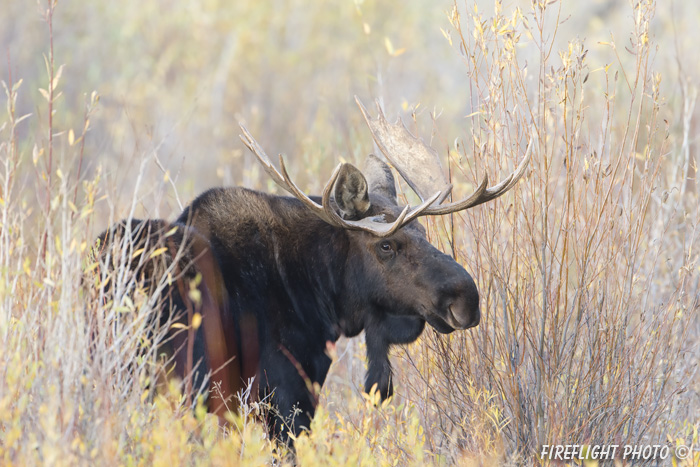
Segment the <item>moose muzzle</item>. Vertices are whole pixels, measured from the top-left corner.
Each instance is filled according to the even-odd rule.
[[[475,283],[471,276],[459,266],[459,270],[454,272],[452,280],[445,282],[438,292],[439,296],[438,305],[439,312],[443,321],[451,327],[455,329],[465,329],[477,326],[480,321],[479,294]]]

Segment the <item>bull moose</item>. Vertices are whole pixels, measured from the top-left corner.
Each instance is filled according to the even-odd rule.
[[[502,196],[522,177],[530,158],[530,147],[515,172],[490,189],[486,176],[473,195],[457,202],[445,202],[451,188],[441,169],[437,153],[407,130],[401,121],[389,125],[378,104],[378,118],[371,117],[360,101],[356,100],[379,148],[423,202],[418,207],[399,207],[394,177],[388,164],[370,154],[363,173],[349,163],[339,164],[319,197],[307,197],[290,178],[281,155],[279,171],[252,136],[241,124],[243,142],[254,154],[272,179],[293,196],[276,196],[240,187],[210,189],[195,199],[173,224],[158,220],[125,222],[102,234],[105,245],[125,235],[185,252],[175,274],[190,279],[200,274],[200,298],[195,304],[180,280],[165,288],[169,298],[160,319],[178,309],[190,325],[198,306],[203,316],[199,329],[174,337],[178,349],[188,349],[175,359],[176,371],[183,376],[193,368],[220,385],[218,390],[232,394],[253,376],[259,398],[269,398],[276,414],[268,417],[269,430],[282,440],[308,426],[317,404],[314,386],[323,384],[331,363],[326,346],[342,336],[353,337],[365,331],[368,368],[364,387],[368,392],[375,384],[383,400],[392,394],[392,371],[388,355],[390,346],[415,341],[427,323],[442,334],[480,324],[479,293],[471,275],[453,259],[428,243],[425,230],[416,220],[419,216],[442,215],[467,209]],[[144,275],[155,275],[153,267],[141,270]]]

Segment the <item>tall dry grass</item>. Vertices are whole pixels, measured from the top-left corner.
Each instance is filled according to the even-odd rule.
[[[444,251],[450,251],[477,279],[482,298],[482,322],[477,329],[444,337],[429,330],[414,346],[396,351],[397,396],[377,408],[375,396],[360,394],[362,346],[354,342],[341,344],[310,433],[297,440],[297,458],[301,465],[538,464],[539,445],[556,443],[605,444],[645,443],[696,444],[700,402],[698,398],[698,188],[695,176],[692,81],[684,81],[681,118],[672,119],[660,85],[666,77],[655,69],[656,51],[651,30],[656,4],[645,0],[631,5],[630,38],[603,44],[615,61],[590,63],[587,42],[568,33],[557,3],[535,3],[506,11],[498,1],[493,14],[480,12],[473,4],[455,5],[444,32],[465,68],[461,98],[468,101],[467,130],[456,141],[436,130],[433,147],[449,149],[449,165],[457,196],[468,192],[485,172],[493,181],[512,170],[532,138],[535,150],[528,174],[507,197],[451,218],[428,220],[430,238]],[[112,183],[97,167],[85,168],[96,147],[87,143],[101,105],[97,93],[86,95],[79,112],[60,102],[62,87],[80,80],[56,63],[53,48],[55,3],[39,4],[47,35],[46,72],[32,115],[17,114],[17,99],[32,94],[11,72],[4,78],[6,111],[0,123],[0,460],[7,465],[284,464],[291,460],[268,441],[254,414],[262,407],[243,396],[242,409],[225,429],[199,405],[192,411],[181,387],[156,385],[163,369],[153,343],[163,337],[147,326],[159,293],[143,293],[128,264],[138,258],[127,241],[114,255],[116,267],[110,272],[100,270],[88,252],[107,222],[148,211],[157,177],[179,205],[178,185],[161,162],[164,145],[157,138],[146,152],[137,145],[137,165],[126,196],[115,197]],[[358,119],[341,122],[344,134],[324,133],[324,141],[341,141],[358,160],[368,148],[346,143],[361,133]],[[321,169],[319,149],[305,139],[301,156],[308,166]],[[424,130],[429,116],[414,104],[415,129]],[[79,113],[82,117],[72,131],[63,112]],[[247,171],[248,182],[256,183],[255,172]]]
[[[420,358],[405,357],[413,369],[407,381],[412,396],[422,401],[424,421],[439,429],[427,431],[430,447],[454,454],[454,446],[476,453],[503,450],[526,463],[537,462],[542,444],[664,444],[697,424],[698,300],[698,225],[700,218],[695,166],[687,145],[690,129],[686,119],[676,131],[661,115],[664,99],[658,91],[662,75],[653,69],[655,50],[649,31],[656,4],[645,1],[633,3],[633,28],[624,53],[635,57],[630,66],[619,62],[589,66],[587,43],[573,39],[561,52],[553,49],[555,35],[544,25],[558,14],[556,5],[533,4],[531,12],[502,12],[498,1],[494,17],[485,17],[475,7],[462,16],[456,6],[451,17],[456,43],[470,79],[466,87],[476,110],[469,116],[471,131],[449,146],[455,180],[472,180],[485,172],[494,180],[515,164],[513,154],[522,154],[530,137],[536,142],[530,171],[504,200],[431,224],[433,237],[475,273],[482,296],[482,321],[477,331],[445,337],[430,333],[421,343]],[[517,54],[518,42],[529,36],[540,55],[525,65]],[[613,42],[605,44],[617,54],[623,47]],[[482,154],[472,166],[466,163],[472,154]],[[689,96],[685,108],[695,103]]]

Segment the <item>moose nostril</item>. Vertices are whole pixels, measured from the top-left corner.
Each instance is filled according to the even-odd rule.
[[[475,286],[470,287],[468,286],[461,289],[459,294],[450,298],[447,303],[447,308],[448,318],[454,328],[464,329],[478,325],[480,321],[479,296]]]
[[[454,322],[455,327],[459,328],[463,328],[467,327],[469,319],[466,313],[463,312],[457,305],[453,303],[448,306],[448,310],[451,317]]]
[[[472,319],[470,311],[465,305],[464,300],[454,300],[447,308],[447,309],[458,328],[462,329],[467,327],[470,323]]]

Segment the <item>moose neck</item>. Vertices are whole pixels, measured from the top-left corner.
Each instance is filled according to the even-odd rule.
[[[364,330],[367,309],[364,271],[361,258],[352,239],[353,232],[342,227],[332,226],[320,219],[294,198],[281,198],[286,202],[294,206],[293,219],[288,219],[288,226],[298,225],[298,230],[291,231],[289,237],[294,236],[297,247],[283,255],[284,260],[278,262],[279,277],[285,277],[283,271],[292,269],[301,272],[307,285],[307,290],[312,290],[317,312],[332,326],[336,336],[354,337]],[[300,288],[292,285],[289,289],[291,295]],[[303,232],[302,235],[291,235],[295,232]]]
[[[275,268],[273,269],[295,313],[300,320],[321,324],[324,331],[330,333],[325,336],[326,340],[336,340],[340,334],[346,334],[346,320],[342,299],[345,277],[345,267],[349,244],[346,233],[343,229],[331,226],[319,219],[294,198],[279,198],[274,201],[287,205],[284,210],[287,215],[269,232]]]
[[[358,334],[362,330],[363,322],[357,309],[348,298],[354,292],[347,290],[348,259],[350,251],[349,233],[344,229],[332,226],[321,220],[295,198],[275,196],[240,188],[212,189],[198,197],[177,221],[191,224],[210,239],[213,249],[219,251],[218,258],[226,258],[220,266],[234,313],[260,307],[260,303],[267,303],[265,311],[254,310],[259,319],[268,321],[266,326],[297,326],[302,334],[313,333],[315,339],[335,341],[341,334],[350,336]]]

